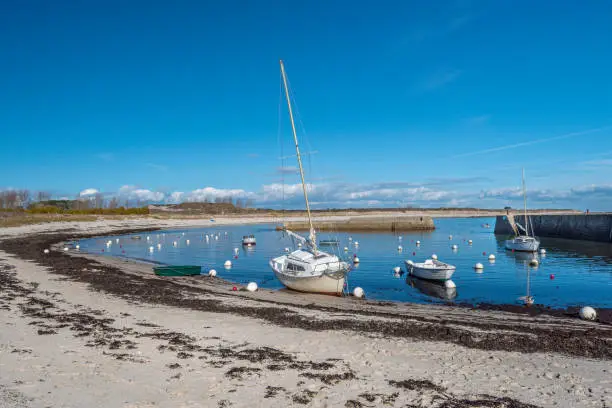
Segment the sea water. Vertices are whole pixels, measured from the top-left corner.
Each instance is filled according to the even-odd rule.
[[[328,252],[333,252],[349,260],[356,254],[361,262],[353,268],[348,277],[348,287],[361,286],[369,299],[417,302],[514,304],[527,293],[527,280],[529,275],[530,295],[535,297],[535,303],[555,307],[589,305],[595,307],[612,307],[612,244],[545,238],[541,238],[541,247],[547,251],[545,255],[510,252],[504,249],[504,237],[493,235],[495,218],[441,218],[435,220],[436,230],[431,232],[399,233],[320,233],[318,239],[337,238],[340,242],[338,247],[321,247]],[[131,235],[87,239],[80,242],[80,250],[110,256],[119,256],[157,263],[174,265],[195,264],[203,266],[203,270],[216,269],[219,277],[241,284],[254,281],[261,287],[275,289],[283,288],[268,265],[269,259],[283,254],[286,247],[294,249],[292,240],[272,225],[215,226],[212,222],[209,228],[167,230],[135,234],[141,239],[131,239]],[[456,290],[449,290],[442,285],[409,277],[403,261],[423,262],[433,254],[437,254],[439,260],[457,266],[452,280],[456,285]],[[246,247],[241,244],[242,236],[254,234],[257,240],[256,246]],[[534,269],[527,264],[536,255],[540,266]],[[475,263],[483,263],[484,269],[479,271],[474,269]],[[233,265],[228,270],[222,265],[229,259]],[[496,255],[494,263],[487,260],[490,254]],[[402,269],[399,274],[392,270],[398,266]]]

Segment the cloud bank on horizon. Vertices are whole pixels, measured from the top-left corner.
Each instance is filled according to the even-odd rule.
[[[314,208],[421,207],[459,207],[500,208],[508,205],[519,208],[523,205],[522,189],[518,187],[464,190],[446,188],[449,180],[433,180],[422,184],[398,182],[359,184],[355,183],[313,183],[308,185],[309,198]],[[252,202],[255,207],[296,209],[304,206],[303,194],[301,184],[287,184],[273,183],[265,185],[258,191],[249,191],[242,189],[228,189],[208,187],[185,191],[160,192],[128,185],[121,186],[116,192],[102,193],[106,198],[114,197],[132,202],[158,204],[175,204],[185,202],[213,202],[230,198],[234,201],[238,199]],[[584,185],[562,190],[542,189],[527,189],[528,204],[529,208],[569,208],[580,209],[584,206],[594,211],[604,210],[612,205],[612,184],[607,185]],[[100,192],[94,188],[88,188],[80,192],[80,197],[91,197]],[[466,180],[455,180],[458,184]]]

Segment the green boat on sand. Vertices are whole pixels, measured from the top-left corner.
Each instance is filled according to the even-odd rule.
[[[192,265],[178,265],[174,266],[157,266],[153,268],[155,274],[159,276],[189,276],[200,275],[202,270],[202,266]]]

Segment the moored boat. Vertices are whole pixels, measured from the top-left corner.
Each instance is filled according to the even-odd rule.
[[[242,241],[242,245],[249,246],[257,245],[256,244],[256,239],[254,235],[249,235],[247,236],[243,236]]]
[[[202,271],[202,267],[197,265],[169,265],[165,266],[157,266],[153,268],[155,275],[160,276],[189,276],[200,275]]]
[[[308,239],[285,228],[283,231],[297,241],[300,249],[274,258],[270,261],[270,265],[276,276],[283,285],[290,289],[303,292],[339,295],[343,294],[346,275],[350,270],[349,263],[340,260],[338,256],[326,253],[318,249],[315,229],[313,224],[300,152],[286,75],[283,62],[280,60],[280,65],[283,87],[285,92],[293,137],[295,143],[297,159],[309,225],[309,235]]]
[[[340,295],[343,293],[346,272],[350,269],[346,262],[340,261],[338,257],[317,250],[317,255],[308,250],[299,249],[291,253],[275,258],[270,261],[270,265],[279,281],[285,286],[293,290],[304,292]]]
[[[533,232],[533,227],[530,228],[530,223],[527,213],[527,205],[525,184],[524,169],[522,170],[522,185],[524,201],[524,217],[525,227],[515,221],[513,216],[509,214],[506,216],[515,233],[515,237],[505,241],[505,248],[508,250],[523,252],[537,252],[540,245],[540,241],[535,236]],[[520,234],[519,229],[524,233],[524,235]],[[530,234],[530,230],[531,228],[531,236]]]
[[[508,250],[523,252],[537,252],[539,247],[540,243],[535,237],[524,235],[526,236],[516,236],[515,238],[505,241],[505,248]]]
[[[410,261],[404,261],[409,274],[418,278],[436,281],[445,281],[450,279],[454,273],[456,268],[455,266],[433,259],[428,259],[424,262],[420,263],[414,263]]]

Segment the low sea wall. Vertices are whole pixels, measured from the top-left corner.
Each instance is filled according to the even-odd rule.
[[[541,237],[553,237],[580,240],[603,242],[612,242],[612,214],[574,214],[570,215],[532,215],[529,217],[535,235]],[[509,222],[505,216],[497,216],[494,233],[497,234],[511,235],[513,232]],[[524,219],[518,214],[514,214],[516,221],[522,225],[524,224]]]
[[[436,229],[432,218],[428,216],[404,216],[402,217],[353,217],[346,220],[324,221],[316,221],[315,226],[317,230],[322,231],[355,232],[396,232],[419,231],[431,231]],[[285,224],[286,228],[297,231],[309,230],[309,225],[307,221],[299,221],[297,222],[289,222]]]

